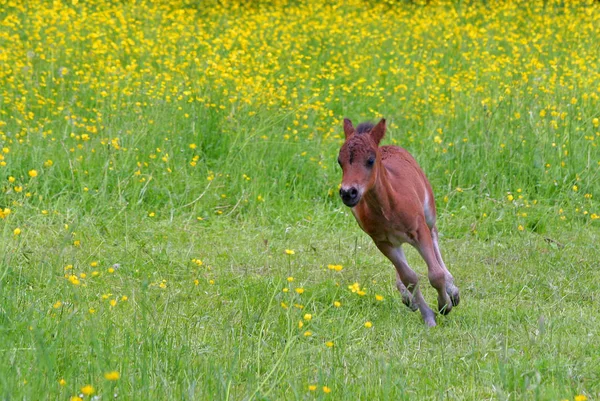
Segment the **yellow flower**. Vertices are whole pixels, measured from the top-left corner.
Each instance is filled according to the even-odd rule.
[[[518,228],[519,231],[524,231],[524,227],[521,225],[519,225]]]
[[[576,397],[575,395],[574,401],[586,401],[587,399],[588,398],[584,395],[577,395]]]
[[[341,303],[338,301],[336,301],[333,303],[336,308],[337,308],[341,307]]]
[[[93,394],[95,391],[95,390],[91,385],[87,385],[83,387],[82,386],[81,391],[83,394],[88,396]]]
[[[334,343],[331,341],[329,341],[325,343],[326,346],[330,348],[334,346]]]
[[[83,401],[83,399],[78,396],[72,396],[71,398],[70,396],[70,401]]]
[[[14,235],[17,236],[21,234],[21,229],[19,228],[15,228],[13,232]]]
[[[299,294],[303,294],[304,290],[303,288],[296,288],[295,291]]]
[[[302,334],[306,337],[312,336],[312,332],[307,330],[308,331],[306,331]]]
[[[294,281],[294,277],[291,277],[291,276],[287,278],[288,283],[289,282],[293,282]]]
[[[378,295],[375,295],[375,297],[377,301],[383,301],[384,299],[384,297],[380,295],[376,294]]]
[[[309,385],[308,387],[309,391],[315,391],[317,388],[317,386],[315,385]]]
[[[62,302],[61,301],[57,301],[57,302],[53,304],[53,308],[57,309],[61,307],[62,306]]]
[[[327,394],[331,392],[331,389],[327,386],[323,386],[323,392],[327,393]]]
[[[511,194],[510,193],[507,197],[508,201],[512,201],[514,200],[514,196]]]
[[[347,287],[354,293],[360,291],[360,286],[358,282],[355,282],[355,283]]]
[[[117,371],[111,371],[106,373],[105,372],[104,376],[106,380],[113,381],[119,380],[120,376],[120,373]]]
[[[1,207],[0,210],[0,218],[4,219],[5,218],[11,213],[11,209],[7,208],[2,209]]]
[[[33,169],[28,172],[28,174],[31,178],[32,176],[32,178],[37,177],[38,173],[36,170]]]
[[[372,322],[368,321],[366,322],[365,322],[364,326],[367,328],[371,328],[372,326]]]
[[[65,380],[61,378],[59,381],[59,383],[61,386],[65,386],[66,385],[66,381]]]
[[[298,322],[298,327],[299,329],[303,327],[304,325],[305,324],[301,321]]]
[[[286,248],[285,253],[289,255],[294,255],[295,253],[295,251],[293,250],[287,249]]]
[[[307,313],[308,314],[305,314],[303,318],[305,319],[303,320],[310,321],[312,319],[312,315]]]

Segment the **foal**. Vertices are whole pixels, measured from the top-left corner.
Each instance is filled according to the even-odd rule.
[[[416,161],[406,150],[396,146],[378,146],[386,131],[386,123],[384,118],[376,125],[369,123],[359,124],[355,130],[350,119],[344,119],[345,142],[341,148],[338,159],[343,172],[340,195],[345,205],[350,207],[359,225],[373,240],[380,251],[394,264],[397,274],[396,285],[402,296],[403,303],[413,310],[419,309],[427,326],[435,326],[435,314],[425,302],[418,285],[418,275],[409,267],[401,244],[408,243],[417,249],[427,264],[429,281],[438,292],[438,309],[443,314],[447,314],[460,302],[459,291],[454,284],[453,277],[444,264],[438,243],[438,233],[435,225],[436,213],[434,198],[430,183]]]

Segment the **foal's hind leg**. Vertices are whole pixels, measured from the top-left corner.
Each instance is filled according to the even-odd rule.
[[[419,227],[416,233],[416,240],[414,245],[417,249],[427,264],[428,270],[428,277],[432,286],[438,291],[438,310],[443,314],[447,314],[451,311],[453,304],[446,290],[446,275],[447,269],[444,269],[437,259],[432,237],[432,233],[428,226],[424,224]]]
[[[409,266],[407,262],[403,251],[401,247],[394,248],[389,243],[375,243],[379,249],[394,265],[401,282],[408,293],[412,295],[412,299],[409,298],[410,305],[415,305],[420,311],[426,325],[431,326],[435,326],[435,314],[426,303],[418,286],[418,276]],[[405,299],[403,293],[403,301],[406,305]],[[401,286],[399,288],[402,294]]]
[[[451,273],[450,273],[442,259],[438,241],[438,232],[435,226],[431,229],[431,233],[435,254],[436,258],[444,270],[446,279],[446,291],[450,298],[453,306],[457,306],[460,301],[459,289],[454,283],[454,279]]]

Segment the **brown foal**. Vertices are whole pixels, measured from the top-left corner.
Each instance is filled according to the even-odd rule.
[[[416,248],[427,264],[429,281],[438,292],[438,308],[441,314],[448,314],[460,301],[459,290],[454,284],[453,277],[444,264],[438,243],[438,233],[435,225],[436,211],[434,197],[430,183],[416,161],[406,150],[396,146],[378,146],[386,131],[386,123],[384,118],[376,125],[365,123],[359,124],[355,129],[349,119],[344,119],[345,142],[340,150],[338,161],[343,171],[340,195],[344,204],[350,207],[359,225],[373,240],[378,248],[395,266],[397,274],[396,285],[402,296],[403,303],[413,310],[419,309],[427,326],[436,326],[435,314],[426,303],[418,285],[418,275],[409,267],[401,244],[408,243]]]

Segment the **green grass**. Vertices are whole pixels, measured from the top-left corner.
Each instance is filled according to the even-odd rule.
[[[309,1],[214,4],[190,2],[146,3],[102,1],[12,3],[0,0],[0,360],[0,399],[66,399],[80,395],[87,384],[95,389],[83,399],[218,399],[227,400],[332,399],[523,400],[600,399],[599,346],[600,273],[597,248],[600,237],[600,133],[599,6],[597,2],[430,2],[350,2],[340,5]],[[391,124],[384,143],[404,146],[415,156],[429,177],[436,195],[442,253],[461,290],[461,304],[431,330],[400,301],[391,264],[381,255],[336,195],[341,175],[336,163],[343,116],[358,122],[385,116]],[[436,303],[422,259],[410,248],[408,260],[419,273],[426,300]],[[119,380],[107,380],[105,373],[119,371]],[[362,296],[348,288],[356,283],[366,293]],[[330,264],[344,266],[340,272],[327,268]]]
[[[2,352],[6,362],[0,369],[4,397],[20,394],[27,398],[39,398],[42,387],[53,397],[66,397],[91,382],[102,395],[118,392],[124,398],[257,399],[357,398],[362,399],[560,399],[583,393],[593,396],[598,393],[598,273],[595,247],[599,235],[589,232],[558,234],[554,238],[566,245],[560,249],[534,233],[483,241],[472,236],[442,240],[445,257],[462,290],[463,303],[447,317],[438,317],[439,327],[427,330],[418,314],[403,306],[394,287],[394,271],[349,217],[321,211],[315,222],[298,221],[264,227],[244,222],[202,223],[177,219],[170,223],[130,217],[132,223],[118,217],[103,223],[90,216],[83,218],[78,229],[86,233],[86,251],[69,249],[70,236],[55,225],[42,226],[3,258]],[[82,279],[86,286],[74,286],[62,277],[64,264],[78,259],[77,271],[91,273],[90,261],[103,261],[100,277]],[[102,378],[103,372],[118,370],[122,377],[115,386]],[[414,267],[424,274],[424,265],[413,250],[408,256]],[[356,282],[366,289],[364,297],[351,292],[347,287]],[[299,330],[298,323],[306,312],[314,316]],[[110,275],[104,266],[119,262],[120,268]],[[339,273],[325,267],[333,262],[345,266]],[[204,266],[192,265],[189,261],[201,253]],[[434,303],[435,293],[425,284],[426,299]],[[106,294],[119,301],[114,308],[101,296]],[[326,384],[333,391],[327,397],[320,388]],[[307,388],[312,384],[319,386],[314,396]],[[294,256],[283,253],[286,247],[295,250]],[[62,388],[58,382],[63,377],[68,383]],[[375,294],[384,296],[384,301],[375,301]],[[305,338],[304,331],[309,329],[314,335]],[[293,288],[305,288],[300,296]],[[454,227],[444,224],[444,233]],[[165,279],[166,289],[157,286]],[[51,306],[60,299],[62,307]],[[332,349],[324,343],[334,341]]]

